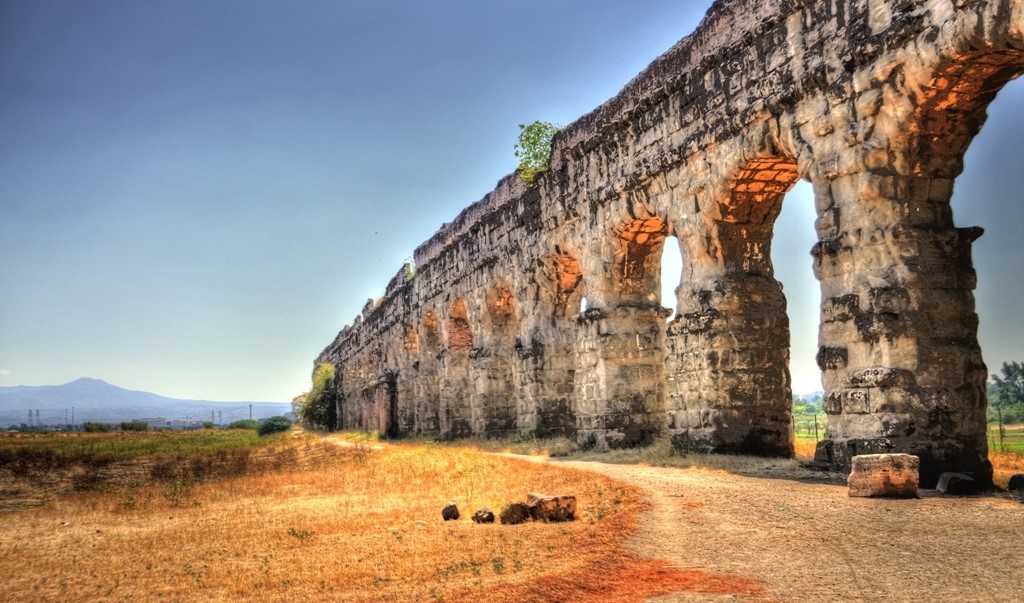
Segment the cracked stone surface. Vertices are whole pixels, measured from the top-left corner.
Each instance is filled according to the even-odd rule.
[[[401,269],[385,290],[315,359],[338,367],[340,427],[438,436],[565,435],[598,445],[633,447],[665,434],[684,449],[786,456],[791,454],[789,331],[785,297],[771,265],[773,226],[786,193],[799,178],[813,183],[818,240],[811,252],[822,295],[818,355],[830,421],[816,461],[842,471],[857,454],[904,452],[921,457],[921,486],[932,487],[942,471],[958,471],[990,484],[985,435],[986,369],[977,340],[971,244],[982,230],[955,226],[949,202],[965,151],[985,121],[986,108],[1001,87],[1024,71],[1024,0],[853,0],[846,2],[719,0],[695,32],[657,59],[616,96],[556,135],[550,170],[530,189],[512,174],[416,249],[414,278]],[[659,304],[661,251],[673,235],[685,259],[674,316]]]

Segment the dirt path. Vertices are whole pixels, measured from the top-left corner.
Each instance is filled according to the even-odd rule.
[[[642,519],[640,531],[630,546],[642,554],[667,561],[679,567],[737,574],[762,581],[770,595],[752,600],[811,601],[1021,601],[1024,578],[1024,504],[999,496],[963,498],[943,497],[925,492],[919,500],[849,499],[845,485],[796,480],[792,469],[783,474],[787,477],[743,475],[696,469],[663,468],[584,461],[551,461],[559,464],[596,472],[643,488],[651,496],[652,512]],[[660,601],[728,601],[731,597],[682,594],[656,599]]]

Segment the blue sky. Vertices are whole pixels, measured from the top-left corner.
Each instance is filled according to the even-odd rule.
[[[287,400],[307,388],[313,358],[384,286],[414,248],[513,169],[517,124],[540,119],[567,124],[608,99],[657,56],[694,29],[710,2],[600,2],[578,0],[513,2],[374,0],[337,2],[38,0],[0,0],[0,385],[64,383],[85,375],[174,397],[228,400]],[[958,225],[983,225],[989,232],[975,244],[982,343],[991,370],[1004,360],[1024,360],[1024,330],[1016,312],[1024,289],[1016,232],[1024,223],[1024,172],[1018,148],[1024,129],[1016,108],[1024,106],[1024,90],[1015,82],[993,104],[990,124],[973,146],[953,204]],[[773,254],[790,302],[794,334],[794,381],[797,392],[820,388],[814,359],[818,288],[809,270],[814,218],[808,187],[804,184],[786,198]]]

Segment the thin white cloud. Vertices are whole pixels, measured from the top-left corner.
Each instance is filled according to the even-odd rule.
[[[0,369],[0,377],[10,376],[12,375],[11,371],[4,369]]]

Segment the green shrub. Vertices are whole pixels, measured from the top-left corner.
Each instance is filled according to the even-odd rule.
[[[227,425],[227,429],[239,429],[258,430],[260,426],[260,422],[258,420],[250,419],[244,419],[235,421]]]
[[[90,433],[107,432],[111,431],[112,426],[108,423],[96,422],[83,422],[83,430]]]
[[[552,123],[543,121],[536,121],[529,125],[520,124],[519,142],[513,146],[515,155],[520,161],[517,172],[522,180],[529,186],[535,186],[537,177],[549,169],[552,152],[552,142],[555,135],[562,127]]]
[[[130,421],[128,422],[122,422],[118,425],[121,431],[129,431],[144,432],[149,430],[149,424],[144,421]]]
[[[292,425],[292,421],[282,416],[273,416],[262,421],[258,429],[258,434],[262,436],[289,430]]]

